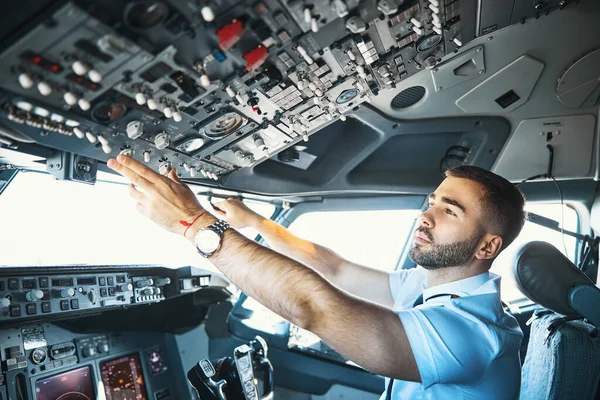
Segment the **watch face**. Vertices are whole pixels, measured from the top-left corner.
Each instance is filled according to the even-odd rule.
[[[220,244],[221,239],[219,235],[214,231],[210,229],[205,229],[198,232],[195,240],[197,249],[203,253],[209,254],[215,252],[218,248]]]

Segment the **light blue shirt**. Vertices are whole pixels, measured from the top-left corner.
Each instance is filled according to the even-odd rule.
[[[395,380],[391,398],[395,400],[439,399],[517,399],[519,394],[521,371],[519,351],[523,335],[516,319],[504,311],[500,299],[500,276],[488,272],[461,280],[429,288],[426,287],[425,272],[421,267],[408,270],[396,271],[390,274],[390,286],[394,301],[394,309],[401,320],[408,337],[423,383]],[[424,304],[411,308],[422,292]],[[450,293],[461,297],[452,299]],[[386,378],[386,390],[390,380]],[[386,391],[380,399],[385,400]]]

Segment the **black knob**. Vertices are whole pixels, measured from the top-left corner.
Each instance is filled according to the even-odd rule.
[[[83,355],[86,357],[91,357],[97,354],[96,349],[92,347],[84,347],[82,351]]]
[[[167,278],[160,278],[156,279],[155,284],[160,287],[163,286],[170,284],[171,282],[170,278],[166,277]]]
[[[109,349],[109,347],[107,343],[100,343],[97,348],[99,353],[108,353]]]
[[[117,291],[122,292],[132,291],[133,289],[133,285],[129,283],[125,284],[121,284],[117,286]]]
[[[154,283],[153,279],[147,278],[149,279],[142,279],[137,281],[136,283],[136,287],[139,288],[143,288],[149,286],[150,286]]]

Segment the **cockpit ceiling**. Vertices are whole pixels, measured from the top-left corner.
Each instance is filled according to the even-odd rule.
[[[329,193],[426,193],[442,179],[443,170],[456,165],[471,164],[489,168],[515,182],[546,171],[549,143],[555,153],[553,174],[557,179],[596,178],[598,100],[600,96],[600,3],[596,1],[484,1],[450,0],[372,1],[338,0],[331,2],[251,3],[231,1],[196,3],[152,1],[55,2],[47,6],[37,1],[28,12],[20,5],[10,5],[2,17],[5,36],[0,73],[0,145],[30,152],[37,146],[72,153],[98,162],[98,170],[106,170],[105,162],[120,153],[129,154],[162,173],[176,167],[184,180],[209,187],[271,195],[305,195]]]

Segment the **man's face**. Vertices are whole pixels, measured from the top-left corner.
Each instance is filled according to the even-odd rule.
[[[429,270],[442,268],[468,265],[474,258],[479,246],[481,237],[485,232],[483,227],[484,211],[481,202],[485,193],[482,185],[471,180],[460,178],[448,177],[442,183],[429,197],[429,207],[419,218],[420,225],[414,234],[413,246],[408,255],[414,262]]]

